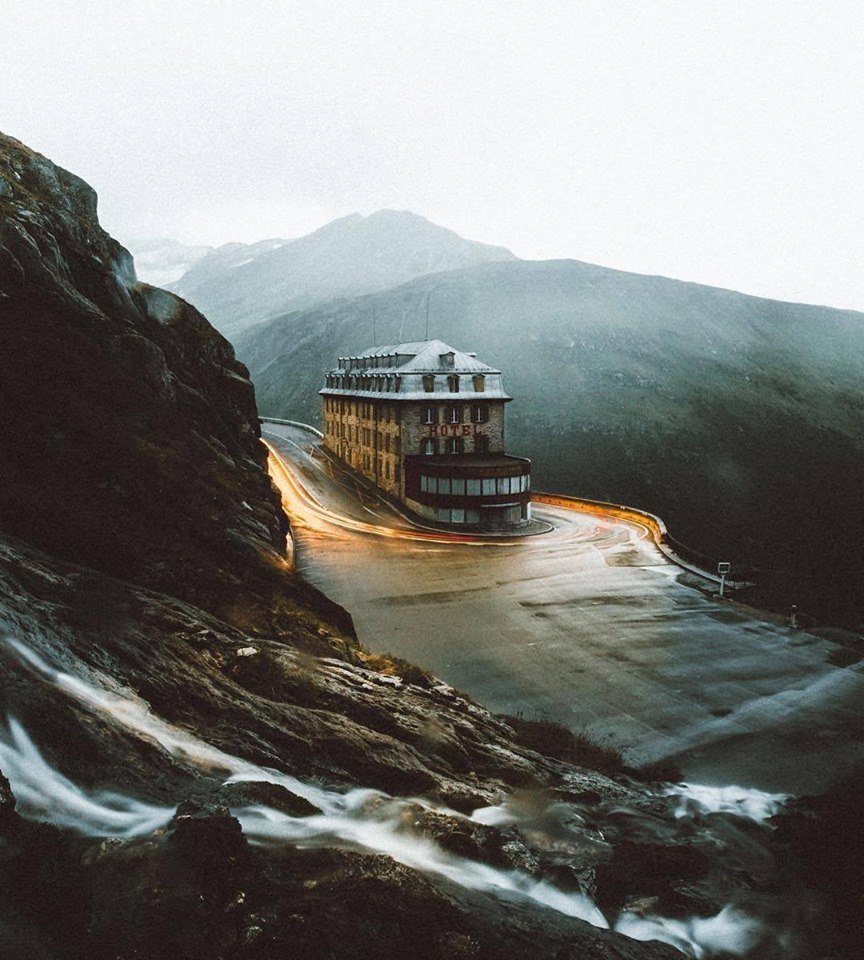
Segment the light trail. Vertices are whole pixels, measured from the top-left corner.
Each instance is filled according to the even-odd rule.
[[[490,540],[459,533],[435,532],[387,526],[359,520],[328,509],[302,483],[286,461],[270,442],[263,439],[269,453],[268,463],[270,475],[282,495],[284,506],[291,516],[301,520],[312,529],[324,531],[333,526],[356,533],[399,540],[420,541],[444,544],[464,544],[474,546],[512,546],[520,543],[519,539]]]
[[[283,455],[274,444],[261,437],[269,453],[268,466],[271,477],[282,495],[284,509],[291,517],[320,533],[332,532],[333,527],[356,534],[379,537],[393,540],[476,547],[519,547],[523,549],[538,548],[548,549],[551,541],[558,543],[575,540],[591,542],[599,546],[616,539],[622,527],[629,530],[634,540],[651,539],[649,529],[638,522],[609,517],[607,526],[600,515],[579,510],[576,506],[561,505],[555,508],[596,522],[579,528],[554,527],[549,533],[512,537],[494,537],[378,524],[352,517],[328,507],[304,484],[290,458]],[[309,460],[313,459],[301,446],[288,438],[281,438],[295,447]],[[547,512],[553,508],[543,505]]]

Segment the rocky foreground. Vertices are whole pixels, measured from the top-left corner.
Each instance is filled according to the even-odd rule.
[[[0,495],[0,769],[0,956],[11,958],[247,958],[292,957],[673,958],[678,947],[692,955],[815,956],[824,915],[822,894],[781,876],[769,826],[697,804],[682,811],[680,798],[592,755],[592,770],[417,670],[358,648],[348,615],[296,577],[286,552],[287,523],[265,469],[253,391],[229,344],[183,300],[137,282],[130,256],[97,225],[95,194],[85,183],[8,137],[0,137],[0,443],[4,472]],[[803,811],[791,844],[804,859],[812,811]]]

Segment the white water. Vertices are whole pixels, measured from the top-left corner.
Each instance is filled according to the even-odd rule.
[[[763,928],[761,923],[727,905],[719,914],[709,918],[693,918],[681,920],[624,913],[620,915],[614,927],[617,932],[638,940],[658,940],[671,944],[686,954],[698,959],[718,953],[740,956],[755,948],[763,934]]]
[[[260,844],[345,845],[388,856],[409,867],[441,876],[469,890],[515,893],[549,908],[605,929],[611,926],[591,899],[581,894],[565,892],[516,870],[503,870],[453,855],[409,829],[410,812],[418,806],[458,818],[456,811],[434,807],[420,799],[394,799],[376,790],[356,789],[343,793],[306,784],[288,775],[234,757],[155,717],[148,705],[131,691],[109,692],[53,668],[23,644],[7,638],[6,646],[24,663],[68,695],[144,739],[155,742],[181,762],[198,769],[227,775],[227,782],[262,781],[280,784],[322,810],[319,815],[297,818],[261,805],[234,810],[249,840]],[[23,816],[51,821],[90,836],[120,836],[126,838],[149,833],[169,823],[173,810],[103,791],[87,793],[48,764],[16,720],[10,719],[8,731],[0,731],[0,766],[12,784]],[[683,921],[624,913],[617,918],[614,930],[637,939],[657,939],[672,944],[697,959],[721,952],[740,956],[752,947],[760,931],[760,923],[727,907],[713,918]],[[499,824],[517,819],[505,805],[476,810],[470,819],[480,823]]]
[[[695,813],[728,813],[756,821],[763,822],[778,813],[783,804],[789,800],[789,794],[771,794],[751,788],[735,786],[712,786],[688,783],[682,783],[669,788],[665,795],[678,797],[680,801],[675,811],[677,817],[691,816]]]

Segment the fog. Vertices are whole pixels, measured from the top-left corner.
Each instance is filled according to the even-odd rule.
[[[298,236],[337,216],[389,207],[415,211],[474,239],[505,245],[527,258],[571,257],[630,270],[668,275],[785,299],[864,308],[861,230],[864,200],[857,175],[864,128],[864,62],[860,55],[864,10],[858,2],[661,2],[478,2],[369,0],[366,4],[264,0],[200,3],[15,0],[4,4],[0,97],[0,127],[86,178],[99,192],[103,225],[126,243],[162,235],[205,244]]]

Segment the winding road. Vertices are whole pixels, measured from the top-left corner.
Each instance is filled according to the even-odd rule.
[[[824,789],[864,757],[864,664],[827,639],[762,619],[761,613],[715,597],[707,586],[663,557],[643,527],[557,507],[534,505],[534,515],[553,529],[533,536],[491,539],[419,528],[326,458],[312,434],[295,427],[265,423],[262,430],[271,452],[271,471],[293,525],[297,569],[311,582],[352,613],[360,640],[370,649],[389,652],[421,664],[494,711],[556,721],[624,751],[632,763],[673,758],[692,781],[801,793]]]

